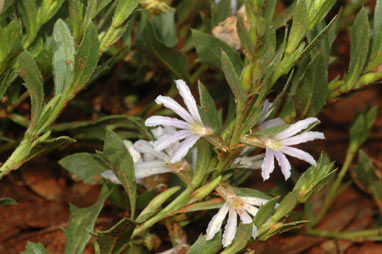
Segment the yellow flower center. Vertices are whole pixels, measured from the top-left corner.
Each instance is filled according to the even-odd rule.
[[[278,151],[279,150],[283,147],[282,143],[278,140],[276,139],[272,139],[267,137],[263,139],[264,144],[266,147],[271,149],[272,150]]]
[[[206,127],[201,124],[197,122],[194,122],[190,124],[190,128],[192,132],[201,136],[204,136],[213,134],[213,132],[210,128]]]

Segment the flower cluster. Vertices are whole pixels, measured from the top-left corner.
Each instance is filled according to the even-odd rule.
[[[196,101],[189,88],[182,79],[175,82],[186,108],[182,106],[172,98],[159,95],[154,102],[161,104],[170,109],[182,119],[163,116],[152,116],[145,121],[145,125],[150,127],[163,126],[152,130],[157,141],[138,140],[133,144],[127,140],[125,143],[134,160],[135,174],[137,179],[168,172],[174,173],[187,183],[184,171],[188,172],[190,177],[192,173],[190,164],[185,160],[185,156],[200,138],[205,138],[212,143],[211,139],[215,133],[212,128],[203,123]],[[247,151],[248,147],[244,149],[240,156],[234,159],[233,163],[239,168],[261,169],[261,173],[264,180],[268,179],[275,168],[274,161],[276,159],[285,178],[289,178],[291,174],[291,166],[285,154],[303,160],[315,166],[316,162],[314,158],[306,152],[291,146],[310,141],[324,138],[323,133],[311,131],[302,132],[313,124],[318,122],[317,118],[311,117],[287,126],[281,118],[268,119],[273,110],[273,104],[266,100],[260,113],[257,128],[261,131],[251,137],[254,141],[244,143],[260,148],[265,149],[265,153],[261,153],[254,156],[243,156]],[[257,214],[258,207],[269,201],[261,198],[245,196],[238,196],[229,184],[225,183],[218,186],[215,190],[225,201],[223,205],[209,223],[207,230],[207,240],[212,239],[216,233],[220,231],[223,223],[228,214],[227,222],[224,230],[222,243],[224,247],[231,244],[235,236],[237,228],[237,216],[239,216],[242,223],[247,224],[253,223],[253,217]],[[117,183],[120,182],[111,171],[106,171],[101,175]],[[278,134],[266,135],[266,130],[276,126],[282,127]],[[257,227],[253,225],[253,238],[257,236]]]

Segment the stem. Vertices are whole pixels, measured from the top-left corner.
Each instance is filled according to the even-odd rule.
[[[347,232],[336,232],[321,230],[312,229],[304,231],[299,231],[304,234],[322,237],[329,238],[341,239],[346,240],[356,241],[377,240],[382,241],[382,228],[376,228],[378,229],[365,230],[361,231]]]
[[[346,156],[345,161],[338,175],[338,176],[326,195],[325,199],[324,204],[318,215],[311,222],[308,226],[313,227],[320,222],[323,217],[324,217],[332,202],[338,194],[338,189],[345,175],[348,170],[355,155],[355,153],[357,149],[357,147],[350,146],[347,152]]]
[[[18,169],[23,163],[29,154],[33,146],[32,141],[32,139],[30,135],[26,134],[21,142],[4,164],[1,166],[0,171],[0,179],[7,174],[12,170]]]
[[[114,30],[117,28],[112,25],[109,29],[105,35],[102,39],[101,44],[100,42],[99,52],[102,53],[108,48],[108,45],[107,45],[114,32]]]

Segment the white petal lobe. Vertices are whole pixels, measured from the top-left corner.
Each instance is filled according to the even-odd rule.
[[[265,180],[269,179],[271,173],[273,172],[274,168],[274,155],[272,150],[267,148],[266,151],[265,155],[261,168],[262,172],[261,174],[263,178],[263,180]]]
[[[274,152],[276,159],[281,168],[281,170],[286,180],[290,177],[291,173],[291,166],[288,160],[284,154],[280,152]]]
[[[187,122],[192,122],[192,118],[191,116],[181,105],[171,98],[167,96],[163,96],[159,95],[156,99],[155,102],[158,104],[162,104],[173,111],[177,114]]]
[[[313,123],[319,121],[317,118],[311,117],[303,120],[301,120],[289,126],[288,128],[276,135],[276,138],[280,139],[284,139],[292,136],[298,133],[307,128]]]
[[[179,93],[183,99],[185,104],[186,104],[187,108],[194,120],[201,122],[201,119],[196,102],[194,97],[193,97],[191,92],[189,88],[184,81],[179,79],[179,80],[174,81],[176,82],[177,89],[179,90]]]
[[[207,229],[206,234],[206,240],[211,240],[217,232],[219,232],[221,228],[223,222],[228,212],[229,208],[229,207],[228,203],[225,203],[219,210],[217,214],[215,214],[209,223]]]
[[[229,209],[229,216],[224,230],[222,242],[224,248],[225,247],[231,244],[235,236],[237,228],[237,215],[234,209]]]
[[[309,163],[314,166],[316,166],[316,162],[314,158],[308,153],[299,149],[292,147],[284,147],[282,150],[282,152],[290,156],[297,158],[301,160],[303,160]]]
[[[177,145],[173,151],[171,159],[171,163],[175,163],[179,161],[184,157],[185,157],[191,147],[197,142],[200,137],[201,136],[195,135],[194,134],[189,136],[185,139],[185,140],[178,145]]]

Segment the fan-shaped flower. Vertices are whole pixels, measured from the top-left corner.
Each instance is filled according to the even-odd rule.
[[[237,196],[232,187],[228,186],[223,186],[219,185],[216,189],[219,195],[224,198],[225,202],[216,215],[214,215],[208,225],[206,239],[211,240],[217,232],[219,232],[222,226],[224,220],[228,213],[228,219],[224,230],[222,242],[223,246],[225,247],[231,244],[236,234],[237,226],[237,216],[239,215],[240,219],[243,224],[249,224],[253,222],[253,218],[249,215],[255,216],[258,210],[256,206],[260,206],[266,203],[268,200],[260,198],[254,197],[249,197]],[[257,229],[255,225],[253,225],[252,235],[255,239],[257,235]]]
[[[146,126],[158,126],[158,125],[174,127],[180,129],[180,130],[169,133],[162,136],[154,143],[154,148],[156,151],[160,151],[181,140],[182,140],[173,150],[170,160],[171,163],[179,162],[183,157],[185,157],[190,148],[198,141],[200,137],[213,134],[213,130],[203,124],[201,119],[195,99],[192,95],[190,90],[183,80],[176,80],[176,86],[188,110],[188,112],[172,98],[165,96],[158,96],[155,101],[159,104],[162,104],[173,111],[184,120],[181,120],[174,118],[162,116],[153,116],[147,119],[145,123]]]
[[[310,131],[299,134],[301,131],[307,128],[312,124],[319,121],[317,118],[311,117],[297,122],[291,125],[287,128],[274,136],[264,136],[260,138],[260,142],[265,146],[266,150],[264,159],[261,167],[262,171],[262,176],[264,180],[268,179],[274,168],[274,157],[280,166],[285,179],[289,179],[291,172],[291,166],[285,155],[291,156],[307,162],[316,167],[316,160],[308,153],[299,149],[290,146],[318,139],[325,139],[323,132]]]

